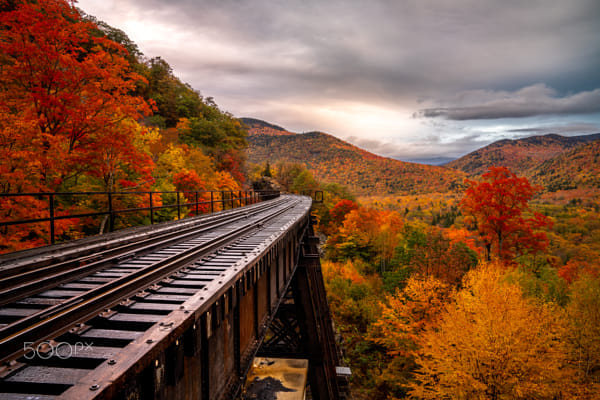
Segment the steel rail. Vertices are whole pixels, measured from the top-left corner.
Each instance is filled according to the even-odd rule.
[[[69,330],[73,325],[86,320],[132,296],[144,289],[159,282],[191,262],[212,253],[216,250],[225,246],[259,228],[266,222],[279,216],[297,205],[298,201],[289,201],[285,204],[277,204],[275,212],[243,225],[232,232],[226,232],[207,242],[142,268],[130,274],[109,282],[70,299],[63,303],[56,305],[8,325],[0,329],[0,362],[4,362],[24,354],[23,342],[36,343],[59,335]]]
[[[242,213],[237,209],[233,212],[218,217],[217,221],[210,221],[205,224],[194,224],[179,230],[170,228],[168,232],[139,239],[119,246],[97,251],[90,255],[77,256],[61,262],[27,270],[27,267],[20,267],[19,270],[26,269],[23,272],[0,278],[0,306],[8,304],[47,290],[59,284],[78,279],[103,268],[121,258],[135,253],[136,255],[158,249],[167,243],[171,244],[174,237],[181,241],[216,229],[230,223],[245,219],[252,215],[258,214],[269,208],[281,203],[281,200],[276,202],[255,207]],[[232,219],[232,214],[237,216]],[[190,225],[189,221],[184,225]]]
[[[49,265],[56,261],[60,261],[93,255],[102,250],[114,247],[114,242],[126,242],[130,240],[137,241],[140,236],[155,235],[159,232],[167,232],[188,225],[196,226],[206,222],[211,223],[215,220],[221,220],[229,218],[231,214],[250,211],[263,209],[270,206],[266,201],[239,208],[221,211],[211,214],[156,224],[113,232],[103,235],[98,235],[79,240],[61,244],[53,247],[44,247],[0,255],[0,278],[12,275],[17,268],[21,272]],[[40,259],[36,259],[36,252],[41,252],[45,256]],[[74,246],[74,249],[64,250]],[[139,234],[142,229],[143,235]]]

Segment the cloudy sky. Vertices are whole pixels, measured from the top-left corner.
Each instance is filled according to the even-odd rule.
[[[600,133],[600,0],[188,0],[79,0],[78,6],[86,12],[126,32],[147,57],[162,56],[173,68],[176,75],[206,96],[212,96],[220,107],[236,116],[259,118],[296,132],[325,131],[376,153],[400,159],[425,161],[442,157],[457,157],[499,139],[550,133],[572,135]]]

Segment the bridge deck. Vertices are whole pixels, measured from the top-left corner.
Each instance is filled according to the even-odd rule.
[[[0,372],[0,399],[113,399],[214,399],[229,398],[237,394],[270,322],[290,285],[310,222],[310,198],[299,196],[283,196],[278,199],[181,223],[167,224],[120,237],[114,235],[108,243],[84,241],[80,249],[71,244],[63,254],[58,247],[49,248],[47,255],[39,251],[24,259],[11,258],[0,264],[0,357],[5,362]]]

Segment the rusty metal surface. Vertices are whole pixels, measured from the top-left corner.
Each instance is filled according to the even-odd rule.
[[[61,279],[59,289],[73,290],[73,296],[45,309],[37,309],[21,318],[14,315],[2,315],[3,308],[0,308],[0,321],[7,322],[6,326],[0,327],[0,361],[22,350],[22,343],[35,342],[53,334],[59,334],[66,324],[79,322],[97,313],[99,309],[112,306],[122,298],[126,298],[143,289],[163,279],[172,279],[168,276],[186,264],[200,257],[208,255],[226,245],[231,241],[253,231],[267,219],[272,218],[292,206],[294,202],[284,205],[278,202],[273,204],[273,210],[265,216],[265,211],[251,214],[247,212],[231,217],[231,223],[220,222],[208,229],[203,228],[193,236],[189,231],[184,234],[185,242],[179,242],[173,251],[165,251],[164,246],[150,253],[145,253],[141,256],[134,256],[137,263],[128,274],[116,277],[108,282],[84,283],[78,281],[65,283],[65,280],[72,278],[71,270],[57,274]],[[21,285],[14,288],[9,287],[4,290],[6,298],[13,296],[21,300]],[[38,293],[37,287],[42,285],[37,278],[31,282],[27,282],[26,286],[32,286],[34,291]],[[195,285],[189,284],[192,288],[200,289],[203,285]],[[54,284],[54,279],[44,279]],[[141,247],[147,248],[144,242]],[[124,266],[129,266],[125,260]]]
[[[12,369],[0,374],[0,397],[21,394],[53,395],[63,399],[119,398],[134,399],[221,399],[237,393],[252,359],[283,296],[289,286],[299,252],[299,244],[309,223],[310,199],[298,196],[286,196],[271,203],[277,205],[256,225],[241,234],[238,230],[253,218],[242,209],[235,210],[240,218],[233,228],[224,226],[204,233],[197,241],[198,246],[227,236],[229,240],[221,242],[208,251],[187,260],[166,273],[147,280],[144,287],[138,287],[112,299],[104,310],[89,311],[86,316],[78,319],[79,327],[63,326],[55,336],[34,340],[33,349],[19,358]],[[179,243],[150,254],[128,257],[100,271],[94,277],[121,279],[148,264],[154,265],[186,250],[187,245]],[[32,296],[36,298],[73,300],[73,293],[88,293],[93,290],[84,285],[108,284],[88,279],[45,290]],[[71,379],[58,382],[39,381],[27,371],[51,371],[62,368]],[[41,301],[28,299],[26,308]],[[44,348],[36,348],[39,341],[49,344]],[[48,300],[50,308],[57,305]]]

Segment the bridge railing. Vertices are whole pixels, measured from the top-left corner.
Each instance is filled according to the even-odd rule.
[[[7,241],[6,237],[14,233],[8,228],[22,226],[24,231],[32,230],[26,226],[36,226],[34,236],[43,237],[47,244],[55,244],[59,233],[56,225],[77,223],[82,219],[86,219],[89,231],[94,218],[100,217],[101,221],[96,221],[95,225],[101,224],[97,233],[115,231],[117,220],[127,214],[134,214],[138,218],[130,219],[125,226],[120,227],[151,224],[234,208],[252,204],[280,196],[278,191],[222,190],[220,191],[130,191],[108,192],[54,192],[32,193],[0,193],[0,237],[5,236],[0,243],[0,254]],[[37,240],[37,245],[28,247],[35,247],[41,243]],[[39,226],[47,223],[45,228]]]

